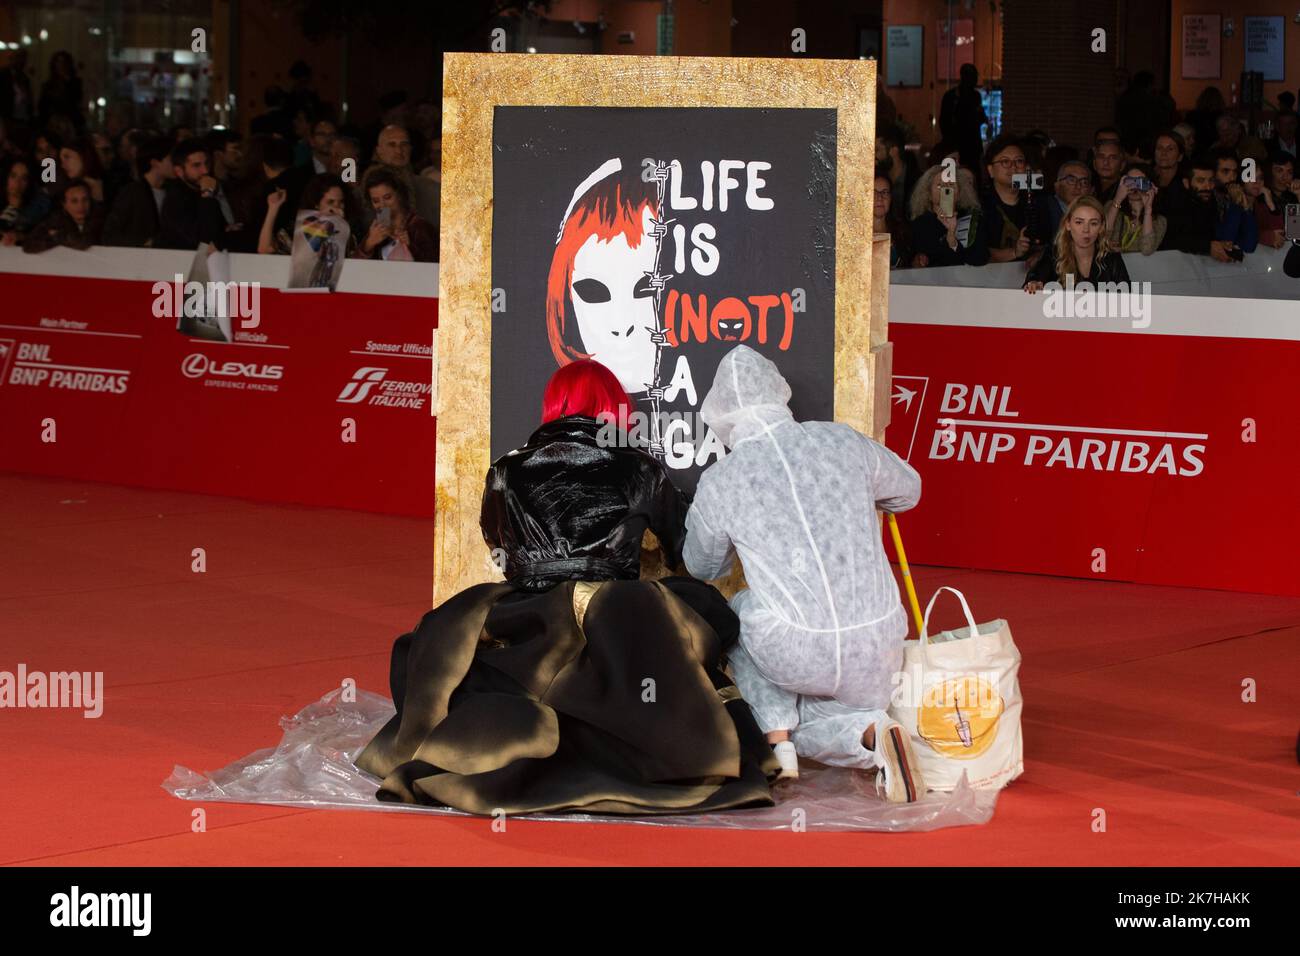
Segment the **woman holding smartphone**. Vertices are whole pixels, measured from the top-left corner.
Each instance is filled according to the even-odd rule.
[[[433,226],[412,211],[409,191],[399,176],[382,167],[371,168],[365,177],[365,195],[375,213],[374,219],[360,248],[365,257],[390,261],[438,262],[438,234]]]
[[[1154,213],[1155,198],[1158,191],[1152,172],[1142,165],[1132,164],[1124,171],[1117,186],[1114,199],[1106,204],[1106,232],[1110,247],[1120,252],[1139,252],[1149,256],[1159,248],[1167,229],[1166,217]]]
[[[945,183],[942,176],[943,166],[933,166],[923,174],[912,194],[910,205],[914,267],[961,265],[981,266],[990,260],[978,195],[971,172],[963,167],[957,170],[957,183]]]

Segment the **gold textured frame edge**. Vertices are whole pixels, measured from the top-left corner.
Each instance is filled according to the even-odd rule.
[[[834,108],[837,112],[834,418],[880,438],[888,418],[888,388],[882,389],[878,374],[889,367],[884,303],[888,288],[887,245],[884,271],[872,264],[883,261],[872,229],[876,67],[875,61],[774,58],[721,58],[481,53],[449,53],[444,55],[441,242],[438,328],[433,370],[436,401],[434,604],[468,586],[500,577],[484,546],[478,523],[484,477],[490,464],[492,149],[493,116],[496,106]]]

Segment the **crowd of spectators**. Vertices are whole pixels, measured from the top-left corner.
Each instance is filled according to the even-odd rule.
[[[25,50],[17,49],[0,72],[0,180],[6,191],[0,203],[0,243],[36,252],[60,245],[79,249],[102,245],[195,250],[203,242],[234,252],[290,254],[298,212],[309,210],[339,216],[349,225],[348,255],[361,258],[433,262],[439,258],[440,178],[439,115],[431,102],[409,103],[404,93],[389,94],[381,101],[382,119],[369,127],[341,126],[335,111],[312,90],[310,69],[300,62],[291,69],[292,88],[271,87],[264,95],[265,110],[251,120],[249,137],[219,126],[200,136],[191,128],[116,130],[112,136],[90,129],[81,110],[82,94],[73,59],[65,53],[55,54],[39,96],[34,96]]]
[[[57,52],[37,93],[27,67],[27,51],[17,48],[0,76],[0,243],[37,251],[60,245],[81,249],[96,244],[193,250],[205,242],[230,251],[289,254],[299,212],[309,210],[341,217],[350,227],[349,256],[425,262],[439,259],[440,122],[436,106],[394,93],[380,100],[380,121],[364,128],[341,124],[333,109],[315,93],[306,64],[293,65],[290,88],[270,87],[247,137],[218,127],[199,137],[189,128],[93,131],[81,110],[83,91],[72,56]],[[874,186],[876,230],[890,233],[894,269],[1024,262],[1026,289],[1072,273],[1077,281],[1123,274],[1120,254],[1174,249],[1230,263],[1259,246],[1283,246],[1285,206],[1296,202],[1297,120],[1294,95],[1282,94],[1264,142],[1229,111],[1219,90],[1210,86],[1181,117],[1168,95],[1153,92],[1150,74],[1139,74],[1116,103],[1116,125],[1097,129],[1087,147],[1058,144],[1043,130],[982,141],[980,129],[987,123],[974,66],[966,64],[959,83],[942,98],[939,122],[942,138],[922,165],[887,112],[878,127]]]
[[[1159,250],[1175,250],[1235,262],[1261,245],[1280,248],[1285,244],[1285,206],[1296,203],[1297,123],[1295,97],[1285,92],[1264,131],[1272,133],[1265,142],[1227,109],[1221,93],[1211,86],[1181,118],[1170,99],[1151,90],[1150,74],[1140,74],[1116,104],[1117,125],[1098,128],[1086,148],[1057,143],[1041,129],[1020,136],[1006,131],[984,145],[977,130],[987,121],[977,91],[978,74],[967,64],[960,84],[944,95],[940,118],[941,140],[922,164],[904,147],[899,129],[887,120],[878,128],[874,199],[876,231],[891,235],[891,268],[917,268],[1009,262],[1025,263],[1024,288],[1034,292],[1050,281],[1128,281],[1121,253],[1151,254]]]

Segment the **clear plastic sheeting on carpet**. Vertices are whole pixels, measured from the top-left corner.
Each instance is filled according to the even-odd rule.
[[[354,701],[345,701],[342,689],[335,689],[294,716],[280,718],[283,736],[277,748],[259,750],[216,771],[203,774],[177,765],[162,787],[178,798],[193,801],[287,805],[310,808],[339,808],[470,816],[454,809],[382,802],[374,797],[380,781],[354,767],[353,760],[395,711],[390,699],[359,690]],[[775,807],[690,815],[636,817],[576,813],[519,815],[516,819],[567,822],[604,822],[751,830],[868,831],[919,831],[986,823],[992,818],[998,792],[971,790],[963,778],[958,789],[949,794],[931,793],[915,804],[890,804],[875,794],[873,777],[861,771],[806,765],[797,781],[780,781],[773,789]]]

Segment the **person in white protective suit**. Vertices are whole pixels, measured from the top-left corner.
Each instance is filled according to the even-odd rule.
[[[683,560],[694,577],[707,580],[725,575],[738,553],[749,585],[730,601],[742,624],[739,642],[729,654],[734,680],[775,750],[786,777],[798,777],[798,755],[830,765],[879,770],[876,788],[891,802],[912,802],[926,793],[906,730],[886,715],[895,676],[902,666],[907,621],[895,579],[884,554],[877,508],[896,513],[914,507],[920,498],[919,474],[890,450],[843,423],[795,421],[787,405],[792,391],[773,362],[743,344],[724,356],[700,413],[730,452],[703,473],[687,517]]]

